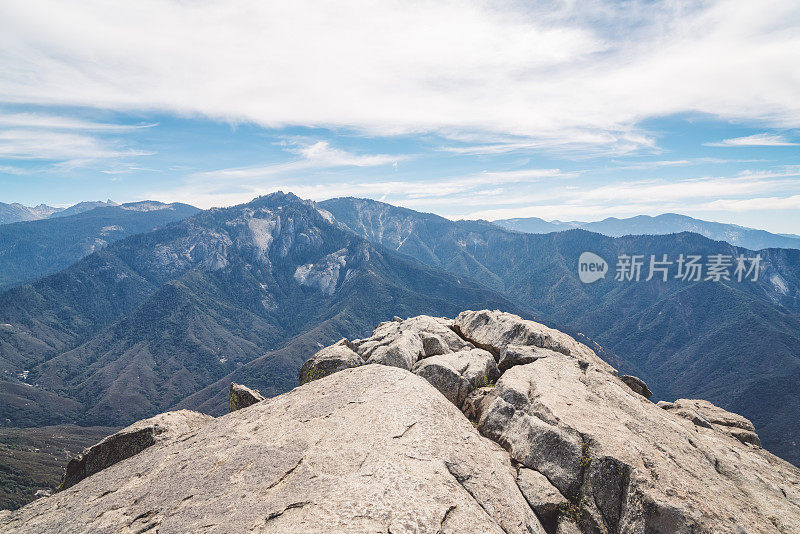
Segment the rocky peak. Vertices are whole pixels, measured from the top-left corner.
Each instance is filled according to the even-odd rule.
[[[277,264],[300,284],[314,288],[326,295],[331,295],[345,278],[364,261],[369,259],[369,245],[365,240],[342,230],[311,201],[302,200],[290,193],[277,192],[238,206],[204,211],[160,232],[158,238],[134,251],[139,264],[170,277],[176,277],[189,270],[219,271],[237,264],[255,273],[267,285],[275,285],[271,279]]]
[[[453,320],[422,316],[380,324],[368,339],[341,342],[316,354],[303,367],[300,380],[323,376],[336,369],[376,363],[404,368],[424,378],[473,421],[481,434],[504,448],[517,469],[517,483],[547,532],[732,532],[800,532],[800,470],[761,449],[751,421],[704,401],[683,399],[656,405],[649,401],[650,390],[642,380],[631,376],[617,377],[617,371],[596,356],[592,350],[563,333],[507,313],[485,310],[463,312]]]
[[[139,452],[106,466],[65,490],[0,517],[0,530],[14,532],[225,531],[276,532],[607,533],[800,533],[800,470],[761,449],[755,439],[744,439],[740,433],[755,434],[748,420],[705,401],[686,399],[656,405],[646,398],[647,385],[634,377],[620,377],[590,349],[562,333],[511,314],[487,310],[462,312],[454,319],[421,316],[380,323],[368,338],[340,341],[317,352],[300,370],[300,388],[263,402],[249,389],[231,384],[232,413],[165,432]]]

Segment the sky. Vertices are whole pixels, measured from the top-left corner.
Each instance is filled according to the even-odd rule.
[[[449,2],[198,0],[99,1],[0,0],[0,202],[64,206],[87,200],[186,202],[204,208],[237,204],[278,189],[316,200],[340,196],[367,197],[456,219],[532,217],[585,221],[669,212],[800,235],[800,3],[795,0],[641,1]]]

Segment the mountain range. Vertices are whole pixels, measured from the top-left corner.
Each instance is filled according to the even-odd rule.
[[[375,323],[400,315],[454,315],[465,309],[499,309],[546,322],[580,339],[620,370],[646,378],[657,398],[700,397],[752,419],[766,448],[791,461],[800,463],[800,401],[793,390],[800,379],[800,250],[763,249],[758,281],[616,281],[611,274],[591,284],[582,284],[577,276],[578,257],[589,250],[613,264],[622,253],[676,257],[680,254],[754,256],[755,252],[691,233],[611,238],[580,229],[547,234],[519,233],[485,221],[455,221],[370,200],[345,198],[315,203],[278,192],[239,206],[208,210],[111,243],[62,270],[0,294],[0,421],[11,427],[66,423],[119,426],[176,406],[221,414],[227,405],[225,393],[231,381],[249,384],[271,397],[295,387],[299,367],[315,350],[340,338],[364,336]]]
[[[0,292],[15,286],[62,270],[95,251],[123,238],[135,234],[150,231],[165,224],[183,219],[200,211],[192,206],[177,203],[165,204],[159,202],[145,201],[118,205],[104,205],[85,210],[87,203],[82,203],[62,211],[53,213],[50,218],[0,225]]]
[[[643,215],[622,219],[611,217],[597,222],[573,222],[547,221],[536,217],[495,220],[494,223],[505,228],[528,233],[550,233],[578,228],[614,237],[629,235],[660,235],[687,232],[697,233],[713,240],[729,242],[734,245],[753,250],[768,248],[789,248],[800,249],[800,236],[789,234],[776,234],[761,230],[730,224],[706,221],[668,212],[654,217]]]
[[[106,206],[116,206],[117,204],[109,200],[105,202],[101,201],[84,201],[66,208],[62,208],[54,207],[43,204],[33,207],[26,206],[19,203],[13,203],[9,204],[0,202],[0,224],[5,224],[25,221],[29,221],[73,215],[94,209],[94,208]]]
[[[241,206],[206,211],[148,233],[134,235],[109,245],[62,271],[0,294],[0,369],[8,379],[0,384],[3,400],[1,418],[12,426],[65,423],[120,425],[163,410],[242,368],[263,379],[257,383],[269,395],[289,390],[296,382],[296,372],[311,347],[361,333],[377,319],[391,318],[393,314],[444,313],[483,305],[511,309],[530,316],[526,309],[474,281],[431,268],[402,255],[373,246],[369,241],[342,228],[314,205],[292,195],[274,194]],[[24,381],[37,387],[22,386],[13,379],[26,371]]]

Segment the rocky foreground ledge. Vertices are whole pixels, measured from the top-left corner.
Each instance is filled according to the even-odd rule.
[[[621,377],[587,347],[560,332],[500,311],[463,312],[454,320],[422,316],[380,324],[368,339],[341,341],[316,353],[300,370],[301,386],[284,395],[262,401],[257,392],[236,385],[231,387],[231,414],[216,419],[181,410],[137,423],[100,443],[74,460],[67,489],[0,516],[0,532],[239,532],[608,533],[800,533],[800,470],[761,449],[751,422],[705,401],[681,399],[673,403],[652,404],[646,384],[634,377]]]

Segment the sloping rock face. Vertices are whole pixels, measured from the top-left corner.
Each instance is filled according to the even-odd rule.
[[[704,532],[800,532],[800,471],[760,448],[742,443],[717,429],[700,427],[655,405],[634,392],[609,373],[595,367],[581,368],[576,361],[560,355],[512,368],[501,377],[489,398],[483,402],[479,422],[479,431],[506,447],[514,460],[545,475],[573,505],[572,515],[581,532],[650,532],[656,533]]]
[[[458,409],[421,378],[401,369],[374,364],[346,370],[297,388],[291,392],[213,420],[177,441],[159,443],[98,473],[71,488],[35,502],[0,519],[0,532],[62,533],[149,532],[170,533],[205,532],[320,533],[415,532],[525,534],[545,532],[514,481],[516,473],[505,450],[479,434]]]
[[[68,463],[61,484],[61,489],[69,488],[89,476],[130,457],[157,443],[172,440],[193,430],[213,419],[207,415],[187,410],[181,410],[161,414],[135,423],[95,444],[82,452]]]
[[[513,355],[516,353],[527,354],[531,361],[547,356],[555,352],[570,356],[585,365],[591,365],[614,374],[617,371],[601,359],[587,346],[576,341],[568,335],[539,323],[523,320],[517,315],[496,311],[463,311],[454,321],[453,328],[466,340],[493,353],[500,363],[505,359],[511,359],[519,363],[528,363],[522,355]],[[546,349],[536,356],[536,348]],[[510,363],[501,366],[505,369],[514,365]]]
[[[496,381],[500,375],[499,371],[492,355],[483,349],[467,349],[457,352],[432,356],[422,359],[414,365],[413,372],[427,380],[457,406],[461,407],[467,397],[475,387],[485,386]]]

